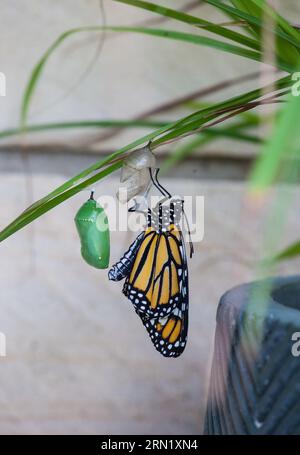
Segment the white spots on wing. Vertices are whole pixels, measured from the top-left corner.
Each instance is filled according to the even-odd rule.
[[[165,325],[168,319],[167,317],[163,317],[165,318],[161,318],[160,317],[159,322],[161,325]]]

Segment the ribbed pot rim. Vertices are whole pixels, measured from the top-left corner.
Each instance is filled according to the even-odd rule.
[[[298,326],[300,331],[300,275],[270,277],[265,279],[242,284],[235,287],[226,292],[221,298],[217,314],[217,322],[224,311],[229,311],[234,314],[240,313],[243,309],[247,308],[248,315],[265,317],[267,308],[268,317],[279,318],[287,323]],[[262,295],[265,297],[252,297]]]

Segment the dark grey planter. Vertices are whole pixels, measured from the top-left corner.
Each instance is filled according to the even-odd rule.
[[[300,275],[297,276],[277,278],[242,285],[229,291],[221,298],[217,313],[217,324],[215,338],[215,346],[206,416],[204,433],[214,435],[245,434],[253,435],[262,434],[300,434],[300,355],[300,348],[297,344],[296,332],[300,332]]]

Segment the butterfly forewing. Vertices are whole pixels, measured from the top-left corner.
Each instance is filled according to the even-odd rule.
[[[127,278],[123,290],[124,294],[131,300],[137,312],[145,313],[149,317],[163,317],[169,314],[178,304],[180,300],[180,279],[183,269],[181,249],[182,243],[179,231],[178,232],[174,226],[173,229],[163,233],[159,233],[149,227],[146,232],[135,259],[131,273]]]

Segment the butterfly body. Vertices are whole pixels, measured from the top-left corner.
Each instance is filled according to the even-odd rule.
[[[143,238],[144,233],[141,233],[136,239],[123,256],[120,261],[113,266],[110,270],[108,274],[109,280],[116,281],[120,281],[130,273],[136,254],[141,243]]]

